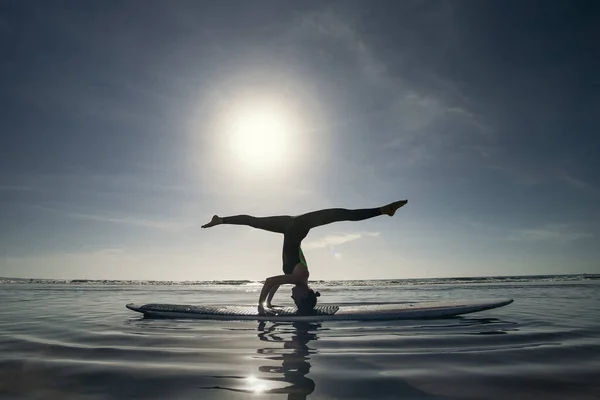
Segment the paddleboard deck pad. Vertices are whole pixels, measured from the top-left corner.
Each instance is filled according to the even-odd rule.
[[[459,300],[416,302],[393,304],[377,304],[344,306],[326,305],[317,306],[311,315],[297,314],[296,307],[274,307],[265,309],[265,315],[259,315],[257,306],[210,306],[163,304],[156,304],[136,305],[132,303],[125,306],[129,309],[141,313],[150,318],[171,318],[227,320],[257,320],[280,321],[314,321],[337,320],[384,320],[437,318],[453,316],[488,310],[504,306],[512,303],[513,299],[494,299],[490,300]]]

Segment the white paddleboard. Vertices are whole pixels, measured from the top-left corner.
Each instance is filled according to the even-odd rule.
[[[144,305],[126,304],[128,309],[144,314],[145,317],[162,318],[210,319],[215,320],[257,320],[280,321],[315,321],[338,320],[382,320],[438,318],[465,314],[497,308],[513,303],[513,299],[494,299],[490,300],[457,300],[414,302],[395,304],[380,304],[348,306],[321,305],[316,307],[313,315],[297,315],[296,307],[274,307],[265,310],[268,315],[259,315],[256,306],[204,306],[165,304],[148,304]]]

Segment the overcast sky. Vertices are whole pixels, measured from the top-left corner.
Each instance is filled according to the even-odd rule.
[[[599,5],[594,1],[227,1],[1,1],[0,11],[0,277],[182,280],[261,279],[281,272],[281,236],[234,225],[200,229],[214,214],[293,215],[327,207],[375,207],[406,197],[410,202],[392,218],[385,216],[356,223],[347,222],[314,229],[302,244],[314,279],[352,279],[600,272],[600,86]]]

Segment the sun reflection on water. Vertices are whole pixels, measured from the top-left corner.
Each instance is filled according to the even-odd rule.
[[[267,388],[267,385],[261,380],[253,376],[248,376],[246,380],[249,386],[249,390],[255,393],[260,393],[264,392]]]

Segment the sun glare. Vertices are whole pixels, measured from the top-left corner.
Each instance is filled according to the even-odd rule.
[[[273,109],[261,109],[257,108],[245,110],[239,113],[235,121],[231,138],[231,144],[237,160],[245,167],[254,168],[276,168],[281,167],[286,157],[290,125],[286,120],[286,116],[280,111]]]
[[[267,387],[261,380],[254,377],[255,376],[250,376],[246,378],[246,379],[250,387],[249,389],[256,393],[260,393],[264,392],[267,388]]]

